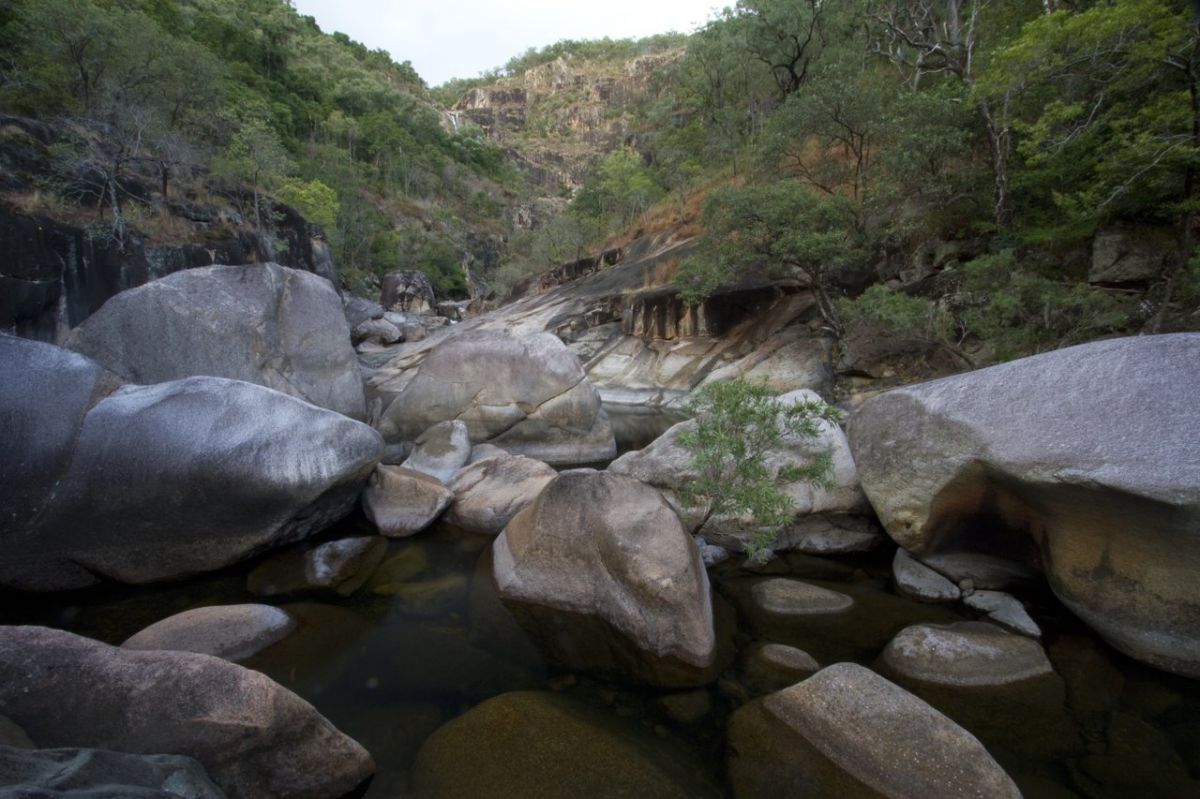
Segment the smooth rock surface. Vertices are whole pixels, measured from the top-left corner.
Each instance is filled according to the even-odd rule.
[[[975,737],[918,698],[861,666],[842,662],[824,669],[805,681],[746,705],[731,716],[728,738],[728,767],[734,796],[743,799],[772,796],[887,797],[1021,797],[1017,787]]]
[[[239,266],[212,266],[181,271],[115,295],[70,334],[65,346],[91,358],[129,382],[152,384],[198,375],[237,379],[265,386],[362,421],[366,413],[363,385],[340,298],[329,280],[305,272],[270,263]]]
[[[41,746],[102,748],[131,753],[188,755],[201,763],[212,780],[232,799],[272,799],[283,796],[299,799],[327,799],[348,793],[374,772],[374,765],[366,750],[339,732],[308,703],[259,673],[210,656],[179,652],[125,650],[56,630],[37,627],[1,627],[0,632],[0,707]]]
[[[269,605],[245,604],[197,608],[179,613],[151,625],[132,636],[121,645],[124,650],[162,650],[188,652],[209,655],[233,662],[242,662],[282,639],[296,628],[296,622],[284,611]]]
[[[327,542],[314,547],[304,546],[294,548],[268,559],[253,570],[247,578],[247,590],[259,596],[273,596],[310,591],[327,590],[346,597],[362,587],[382,561],[387,549],[386,539],[380,535],[348,538]]]
[[[433,523],[449,505],[454,494],[436,478],[426,474],[395,466],[380,465],[376,469],[362,495],[362,503],[365,514],[374,523],[381,534],[393,538],[407,537],[421,531]]]
[[[866,511],[865,499],[859,486],[856,470],[845,435],[837,425],[821,423],[821,433],[816,439],[788,436],[780,449],[767,454],[766,465],[773,477],[784,468],[807,465],[815,454],[827,450],[832,454],[833,487],[829,490],[804,480],[782,483],[781,488],[790,498],[796,516],[853,514]],[[607,467],[611,472],[632,477],[660,489],[688,524],[697,525],[702,519],[702,509],[684,507],[680,498],[682,487],[698,475],[692,465],[693,454],[678,440],[682,434],[695,429],[696,422],[688,419],[673,426],[647,447],[624,454]],[[744,550],[746,533],[714,517],[701,531],[710,543],[737,550]],[[777,401],[784,405],[821,399],[809,390],[800,390],[780,396]],[[777,545],[779,549],[803,544],[805,530],[802,526],[792,539],[782,538]]]
[[[423,799],[512,799],[519,796],[541,799],[575,799],[581,797],[653,797],[666,799],[705,796],[675,774],[670,761],[655,756],[657,747],[652,741],[647,742],[635,726],[618,725],[564,696],[542,692],[510,692],[487,701],[441,727],[421,747],[414,769],[415,794]]]
[[[893,390],[866,401],[850,422],[850,440],[864,488],[891,537],[917,555],[954,550],[985,550],[1024,562],[1045,564],[1047,579],[1057,598],[1118,649],[1151,665],[1195,677],[1200,674],[1200,512],[1200,336],[1189,333],[1106,340],[1060,350],[932,382]]]
[[[382,367],[371,381],[380,397],[388,402],[377,427],[389,442],[412,441],[437,422],[459,419],[466,424],[472,444],[488,441],[509,451],[556,464],[588,463],[608,459],[616,453],[608,418],[600,406],[600,396],[586,379],[577,357],[550,333],[521,337],[500,333],[469,332],[445,337],[429,351],[414,371],[406,362]]]
[[[192,758],[178,755],[139,755],[93,749],[64,748],[29,751],[0,746],[0,796],[5,799],[161,799],[168,797],[183,799],[225,799],[225,794],[209,779],[200,763]]]
[[[461,420],[437,423],[421,434],[416,440],[412,451],[402,465],[404,468],[430,475],[443,483],[448,483],[456,472],[464,466],[470,456],[472,448],[467,428]]]
[[[477,461],[456,472],[448,485],[454,493],[454,499],[445,517],[446,522],[469,532],[486,535],[498,535],[517,513],[531,503],[557,474],[555,470],[543,462],[521,456],[503,454]]]
[[[1004,627],[1020,634],[1035,638],[1041,638],[1041,628],[1036,624],[1016,598],[1006,593],[994,591],[976,591],[964,598],[964,604],[973,609],[988,614],[989,619]]]
[[[1003,685],[1053,674],[1053,669],[1041,645],[1027,637],[1010,633],[994,625],[977,622],[962,622],[949,625],[915,625],[902,630],[886,647],[881,657],[883,662],[898,675],[928,683],[966,687]]]
[[[900,595],[926,602],[945,603],[958,601],[963,596],[959,587],[937,572],[916,560],[903,548],[899,548],[894,555],[892,569],[897,591]]]
[[[401,331],[396,326],[384,319],[370,319],[360,323],[351,330],[351,342],[356,346],[365,343],[370,343],[378,345],[389,345],[402,341],[404,337]]]
[[[502,601],[549,656],[568,668],[591,671],[668,687],[704,684],[711,679],[717,653],[708,578],[695,544],[657,491],[633,479],[591,470],[572,470],[552,480],[533,503],[517,514],[495,542],[493,554],[495,580]]]
[[[758,608],[770,614],[783,617],[801,617],[839,614],[850,610],[854,604],[853,599],[844,594],[797,580],[785,578],[770,578],[757,583],[752,587],[752,597]]]
[[[367,426],[262,386],[219,378],[197,377],[150,386],[118,385],[85,360],[48,345],[0,335],[0,395],[12,456],[0,460],[6,487],[0,505],[1,584],[26,590],[57,590],[85,587],[107,579],[138,584],[221,568],[267,548],[300,540],[347,514],[383,448],[378,434]],[[60,419],[47,420],[47,409]]]

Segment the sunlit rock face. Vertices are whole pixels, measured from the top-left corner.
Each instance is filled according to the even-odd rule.
[[[149,386],[125,385],[84,357],[44,344],[0,335],[0,409],[8,437],[0,466],[0,479],[7,488],[0,498],[1,585],[30,590],[57,590],[83,587],[107,580],[139,584],[221,568],[274,545],[303,539],[348,513],[382,452],[382,440],[369,426],[272,390],[236,380],[198,376]]]
[[[589,470],[572,470],[552,480],[533,503],[516,515],[497,539],[493,551],[494,578],[502,600],[551,659],[567,666],[627,680],[665,686],[701,685],[715,678],[716,644],[709,584],[698,548],[658,491],[630,478]]]
[[[1200,334],[1177,334],[1108,340],[1060,350],[961,375],[891,391],[867,401],[850,421],[849,438],[864,489],[891,537],[921,557],[947,552],[980,551],[1040,567],[1058,598],[1118,649],[1149,664],[1190,676],[1200,675],[1200,515]]]
[[[38,627],[0,627],[0,707],[42,747],[77,746],[104,748],[122,752],[182,754],[196,759],[230,799],[263,799],[285,796],[297,799],[327,799],[347,795],[374,772],[374,763],[365,749],[339,731],[305,701],[258,672],[206,655],[184,652],[125,650],[61,631]]]
[[[546,333],[520,337],[509,334],[476,331],[447,337],[431,349],[411,374],[393,375],[400,384],[376,426],[389,442],[413,441],[436,423],[455,419],[465,423],[471,443],[488,441],[510,452],[557,464],[589,463],[611,458],[616,450],[608,418],[600,406],[600,397],[584,374],[578,359],[555,337]],[[385,366],[380,377],[385,384],[389,371]],[[405,365],[396,365],[395,371],[405,371]]]
[[[66,346],[93,359],[128,382],[155,383],[192,376],[225,377],[262,385],[362,421],[366,412],[362,383],[340,297],[329,281],[313,274],[270,263],[239,266],[214,266],[182,271],[118,294],[69,335]]]

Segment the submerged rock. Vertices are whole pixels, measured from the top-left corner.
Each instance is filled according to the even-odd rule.
[[[770,796],[905,797],[1021,797],[1016,786],[975,737],[923,701],[863,667],[847,662],[825,668],[805,681],[744,706],[731,717],[728,736],[728,765],[734,797],[749,799]]]
[[[820,665],[810,654],[797,648],[773,642],[754,642],[742,653],[740,668],[743,683],[753,695],[772,693],[795,684],[811,676],[820,670]]]
[[[310,591],[330,591],[346,597],[362,587],[382,561],[387,549],[387,540],[380,536],[347,538],[328,542],[315,546],[299,546],[272,557],[254,569],[247,578],[247,590],[259,596],[273,596]]]
[[[284,795],[296,799],[327,799],[347,794],[372,774],[375,766],[367,752],[340,732],[306,702],[259,673],[210,656],[181,652],[124,650],[57,630],[37,627],[1,627],[0,632],[0,705],[42,747],[82,746],[142,754],[177,754],[196,758],[219,787],[232,799],[270,799]]]
[[[708,578],[695,545],[659,492],[630,478],[589,470],[574,470],[555,477],[532,504],[516,515],[495,542],[493,554],[495,581],[503,602],[549,656],[568,667],[670,687],[703,684],[711,680],[717,654]]]
[[[818,616],[844,613],[853,607],[855,600],[844,594],[797,580],[784,578],[772,578],[753,584],[752,593],[753,600],[760,611],[782,618]]]
[[[882,655],[882,661],[895,673],[909,679],[936,684],[963,687],[996,686],[1052,675],[1053,669],[1043,649],[1036,641],[1007,632],[991,624],[976,622],[962,622],[949,625],[917,625],[904,629],[888,644]]]
[[[225,799],[225,794],[209,779],[200,763],[190,757],[175,755],[140,755],[94,749],[60,748],[31,751],[0,747],[0,796],[24,799],[52,798],[57,799],[160,799],[164,797],[183,799]]]
[[[363,385],[340,298],[329,281],[313,274],[270,263],[239,266],[214,266],[184,270],[115,295],[71,333],[65,346],[89,357],[132,383],[158,383],[193,376],[227,377],[265,386],[361,421],[366,413]]]
[[[660,747],[633,725],[622,724],[563,696],[551,692],[508,692],[482,703],[436,731],[421,748],[414,767],[415,794],[423,799],[482,799],[598,797],[656,797],[681,799],[709,795],[693,785],[692,769],[681,768],[659,753]]]
[[[268,605],[243,604],[237,605],[204,607],[182,612],[155,623],[132,636],[121,645],[124,650],[166,650],[204,654],[235,662],[245,661],[285,637],[296,628],[296,621],[284,611]]]
[[[447,508],[455,495],[435,477],[401,467],[379,465],[362,496],[362,504],[365,513],[382,535],[394,538],[411,536],[428,527]]]
[[[503,454],[478,461],[458,471],[448,485],[454,493],[454,500],[445,517],[446,522],[469,532],[487,535],[498,535],[517,513],[533,501],[558,473],[551,467],[535,459]]]
[[[363,424],[261,386],[223,378],[197,377],[149,386],[121,385],[83,358],[44,344],[0,335],[0,406],[7,422],[8,450],[0,465],[5,490],[0,499],[0,540],[6,555],[0,562],[0,584],[27,590],[59,590],[89,586],[106,579],[132,583],[150,582],[221,568],[267,548],[303,539],[348,513],[383,448],[378,434]]]
[[[556,464],[588,463],[608,459],[616,453],[609,420],[601,408],[599,395],[586,379],[577,357],[550,333],[520,338],[509,334],[472,332],[449,336],[432,348],[410,377],[409,368],[384,366],[372,382],[381,383],[379,393],[392,396],[377,426],[388,442],[412,441],[436,423],[456,419],[466,423],[471,443],[491,442],[509,451]],[[387,380],[394,376],[403,384],[392,394]]]
[[[1194,579],[1200,556],[1200,407],[1200,334],[1177,334],[1098,341],[891,392],[867,400],[850,422],[850,440],[865,490],[890,535],[905,548],[922,556],[940,551],[983,550],[1028,563],[1044,564],[1049,585],[1062,602],[1118,649],[1151,665],[1195,677],[1200,675],[1200,582]]]

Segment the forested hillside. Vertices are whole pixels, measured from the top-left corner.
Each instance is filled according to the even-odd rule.
[[[512,276],[544,269],[554,241],[677,227],[705,232],[702,254],[685,262],[677,280],[687,299],[698,300],[752,272],[800,279],[816,289],[826,329],[844,340],[902,341],[949,351],[964,366],[1113,334],[1193,329],[1199,326],[1200,280],[1196,256],[1197,168],[1200,164],[1200,41],[1191,3],[1178,0],[988,2],[984,0],[740,0],[688,40],[686,52],[665,74],[630,142],[601,161],[562,217],[509,257]]]
[[[325,230],[345,283],[369,290],[372,275],[419,262],[444,293],[464,292],[463,265],[477,268],[495,256],[504,233],[501,210],[507,185],[519,182],[501,153],[468,125],[448,132],[422,80],[407,62],[397,64],[383,51],[371,51],[341,34],[327,35],[283,0],[14,0],[0,4],[0,111],[51,122],[55,128],[48,173],[7,187],[6,200],[24,210],[89,222],[95,235],[186,235],[168,209],[182,200],[215,207],[232,202],[246,223],[263,229],[266,194],[292,206]]]

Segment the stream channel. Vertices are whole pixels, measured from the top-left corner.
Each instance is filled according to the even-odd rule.
[[[413,797],[413,763],[423,742],[443,724],[493,696],[516,690],[545,691],[567,698],[592,722],[633,743],[646,758],[667,765],[690,796],[732,796],[724,771],[725,729],[730,713],[759,692],[745,674],[743,654],[753,641],[771,641],[803,648],[822,665],[849,660],[873,667],[889,639],[909,624],[955,622],[978,617],[964,607],[922,604],[898,596],[891,587],[891,550],[853,557],[819,558],[789,553],[762,567],[750,567],[737,556],[711,569],[718,631],[730,663],[717,683],[693,692],[671,692],[603,682],[547,667],[524,639],[492,635],[478,609],[497,605],[489,581],[476,567],[491,554],[490,539],[464,534],[441,523],[410,539],[390,541],[388,554],[365,586],[347,598],[327,593],[264,601],[246,590],[246,576],[261,560],[178,583],[137,587],[115,586],[50,596],[0,595],[0,623],[49,625],[115,644],[166,616],[200,606],[266,601],[280,606],[299,620],[298,630],[243,665],[258,669],[301,696],[371,752],[379,768],[366,797]],[[935,705],[978,736],[1028,797],[1181,796],[1200,774],[1200,683],[1147,668],[1110,649],[1042,589],[1032,586],[1020,595],[1044,631],[1043,641],[1061,681],[1032,698],[1020,688],[960,690],[935,698]],[[749,593],[756,582],[783,575],[849,594],[856,603],[848,613],[781,622],[756,609]],[[645,445],[676,419],[643,413],[616,423],[625,447]],[[327,540],[376,532],[358,511],[323,534]],[[492,730],[461,758],[461,769],[480,761],[504,730]],[[556,774],[553,767],[515,780],[525,791]],[[513,730],[514,735],[553,737],[556,731]],[[541,786],[536,795],[567,795],[559,786]]]

